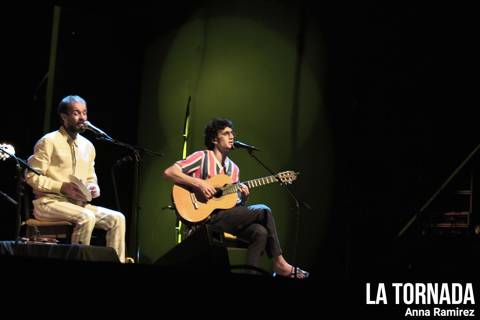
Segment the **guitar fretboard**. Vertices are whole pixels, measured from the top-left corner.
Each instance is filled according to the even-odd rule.
[[[267,177],[259,178],[251,180],[244,182],[250,189],[256,187],[261,186],[272,183],[276,182],[280,182],[279,181],[275,176],[269,176]]]
[[[242,182],[246,185],[251,189],[255,187],[264,186],[262,185],[270,184],[275,182],[279,182],[279,180],[274,176],[269,176],[260,178],[255,179]],[[222,190],[223,195],[234,193],[238,192],[240,186],[237,182],[236,184],[230,184],[223,187]]]

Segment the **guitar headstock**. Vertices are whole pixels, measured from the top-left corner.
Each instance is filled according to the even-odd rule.
[[[282,184],[290,184],[298,178],[299,172],[289,171],[285,171],[277,174],[276,173],[276,178],[278,178]]]
[[[15,151],[13,146],[9,144],[2,143],[1,145],[0,143],[0,148],[13,155],[15,154]],[[10,156],[10,155],[4,152],[0,151],[0,160],[5,160],[9,158]]]

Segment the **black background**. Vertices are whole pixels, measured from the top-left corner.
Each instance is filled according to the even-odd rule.
[[[441,271],[455,261],[456,272],[476,259],[475,245],[470,238],[458,244],[418,242],[418,223],[400,241],[397,234],[478,144],[477,91],[478,59],[476,21],[472,9],[458,5],[345,5],[310,5],[312,14],[317,14],[322,21],[327,44],[327,106],[334,135],[335,168],[334,214],[330,247],[336,279],[358,284],[352,292],[354,299],[363,303],[363,280],[370,278],[388,280],[391,276],[408,274],[413,261],[422,255],[439,258],[423,262],[415,276],[444,275]],[[63,44],[57,62],[56,95],[73,89],[102,108],[90,107],[89,114],[100,123],[106,132],[120,132],[119,140],[135,142],[137,109],[143,52],[142,48],[153,34],[167,31],[195,5],[187,0],[163,5],[164,16],[156,17],[165,21],[164,30],[151,30],[147,19],[154,3],[118,5],[67,4],[71,11],[84,10],[86,19],[68,21],[60,38]],[[0,141],[15,141],[17,154],[25,158],[30,155],[34,144],[42,132],[46,84],[42,80],[48,70],[53,2],[40,4],[18,5],[3,5],[1,25],[3,43],[2,120]],[[108,144],[97,149],[97,156],[105,160],[97,164],[97,172],[104,172],[100,179],[105,185],[102,201],[106,206],[115,207],[109,171],[113,163],[126,154],[123,149]],[[131,168],[128,164],[118,170],[123,211],[131,210]],[[15,166],[12,161],[0,162],[1,190],[15,196]],[[1,239],[11,239],[15,208],[1,198]],[[62,74],[62,65],[91,68],[91,77],[77,78],[74,73]],[[452,184],[464,185],[464,175],[478,166],[478,159],[474,156]],[[95,34],[95,26],[104,24],[111,26],[110,32]],[[74,64],[77,55],[89,56],[88,65]],[[474,272],[463,275],[475,281]],[[479,221],[478,215],[474,210],[472,220]]]

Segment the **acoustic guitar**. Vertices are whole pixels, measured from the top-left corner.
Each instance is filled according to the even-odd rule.
[[[231,177],[221,174],[205,180],[218,191],[214,195],[211,199],[206,199],[200,192],[192,190],[184,186],[175,184],[172,191],[173,202],[176,208],[177,212],[181,219],[189,223],[197,223],[207,219],[214,210],[219,209],[229,209],[235,206],[239,199],[238,195],[239,183],[232,183]],[[292,171],[284,171],[272,176],[264,177],[242,182],[251,189],[257,187],[277,182],[284,184],[291,184],[297,177],[299,173]]]

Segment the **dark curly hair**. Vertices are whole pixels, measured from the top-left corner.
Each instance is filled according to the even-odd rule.
[[[225,129],[226,127],[234,129],[233,128],[233,123],[231,120],[227,119],[220,118],[216,118],[212,120],[206,125],[204,132],[204,143],[207,148],[208,149],[213,151],[214,147],[213,139],[216,138],[218,131],[221,130]]]

